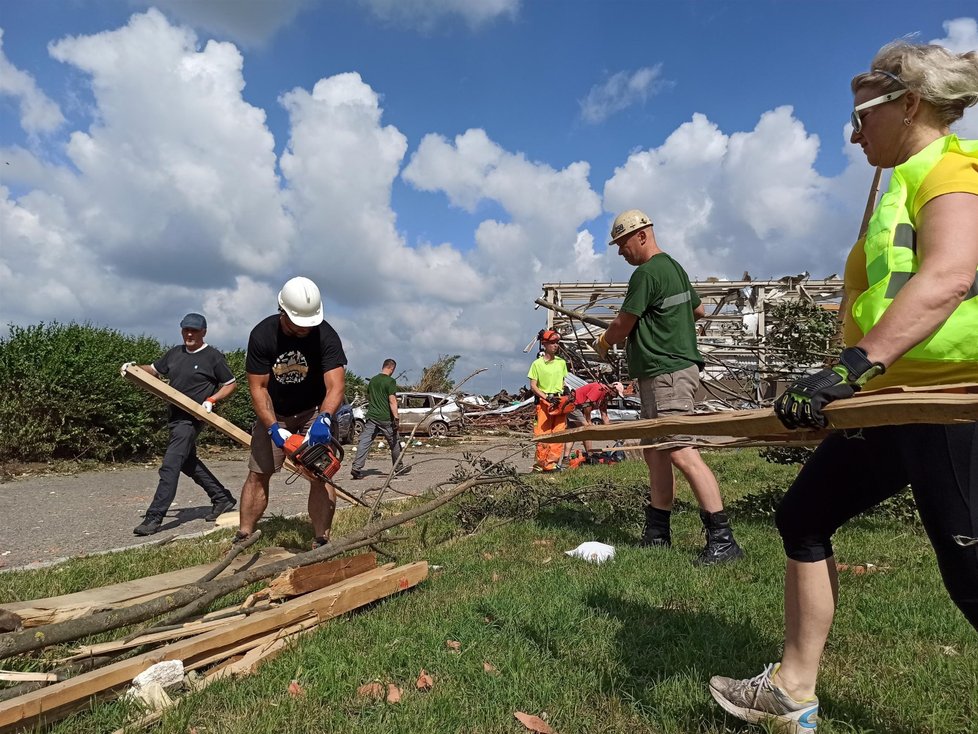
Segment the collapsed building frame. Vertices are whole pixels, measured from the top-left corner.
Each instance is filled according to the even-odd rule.
[[[772,280],[753,280],[747,272],[739,281],[712,278],[691,283],[705,306],[706,316],[697,322],[698,347],[706,362],[703,377],[704,398],[716,409],[756,407],[770,403],[783,381],[799,373],[798,366],[789,365],[780,350],[769,343],[768,334],[776,322],[772,307],[784,301],[803,301],[828,311],[838,313],[843,299],[843,281],[834,275],[824,279],[811,279],[808,272]],[[619,312],[627,287],[625,282],[560,283],[543,283],[543,297],[535,302],[547,309],[547,328],[562,334],[562,355],[568,360],[571,371],[589,379],[604,381],[629,379],[623,349],[612,350],[607,363],[599,359],[591,344],[603,330],[599,323],[610,323]],[[802,371],[822,364],[801,365]]]

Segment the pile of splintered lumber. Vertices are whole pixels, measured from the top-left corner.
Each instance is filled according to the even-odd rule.
[[[75,647],[54,663],[58,668],[48,673],[0,671],[0,679],[19,684],[0,690],[0,732],[14,731],[54,721],[87,704],[94,697],[117,694],[151,666],[164,661],[181,661],[185,672],[195,671],[195,689],[221,678],[248,675],[298,637],[337,616],[415,586],[428,576],[428,562],[378,566],[373,552],[288,567],[241,604],[175,624],[164,624],[106,642]],[[292,561],[292,553],[273,547],[247,559],[238,556],[224,561],[55,598],[4,605],[4,611],[41,641],[47,628],[81,623],[102,613],[119,613],[174,594],[187,585],[222,582],[239,575],[262,573],[262,567],[276,568]],[[148,713],[139,723],[148,724],[163,715],[160,711]],[[16,657],[5,661],[6,668]]]
[[[465,415],[465,422],[468,429],[506,430],[516,432],[532,432],[533,424],[535,420],[535,409],[532,404],[507,413],[484,413],[477,415]]]

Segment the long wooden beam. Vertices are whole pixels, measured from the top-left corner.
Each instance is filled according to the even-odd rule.
[[[391,569],[380,569],[356,576],[337,585],[299,597],[272,610],[256,614],[218,629],[119,662],[24,695],[0,704],[0,733],[57,718],[60,711],[76,706],[94,696],[127,684],[138,674],[153,664],[166,660],[192,661],[195,657],[208,654],[212,650],[244,638],[293,624],[313,613],[321,622],[416,585],[428,576],[428,565],[426,560]]]
[[[251,435],[218,414],[206,412],[200,405],[166,383],[150,374],[135,364],[128,368],[124,375],[127,380],[167,402],[184,410],[244,446],[250,448]],[[352,504],[368,506],[364,501],[349,494],[333,484],[337,496]],[[290,459],[285,459],[286,468],[294,472],[303,473]]]
[[[853,429],[883,425],[964,423],[978,421],[978,385],[947,386],[960,392],[929,392],[940,388],[908,388],[901,392],[882,390],[863,393],[851,398],[830,403],[824,410],[830,429]],[[796,441],[818,440],[825,435],[823,431],[790,430],[784,427],[771,408],[646,419],[622,423],[577,428],[536,438],[535,442],[554,443],[587,440],[655,439],[676,434],[751,437],[787,436]]]

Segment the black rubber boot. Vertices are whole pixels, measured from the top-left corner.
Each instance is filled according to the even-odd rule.
[[[644,509],[645,513],[645,525],[639,545],[645,548],[671,548],[670,518],[671,511],[658,509],[647,503]]]
[[[698,565],[714,565],[734,561],[742,558],[744,554],[734,538],[728,518],[724,512],[708,513],[701,510],[700,515],[706,535],[706,546],[694,562]]]

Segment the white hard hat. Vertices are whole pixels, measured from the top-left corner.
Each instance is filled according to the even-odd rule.
[[[637,230],[652,226],[652,222],[648,216],[641,211],[636,209],[632,209],[621,213],[615,219],[611,229],[609,246],[617,245],[619,239]]]
[[[286,282],[278,295],[278,304],[292,323],[300,327],[314,327],[323,322],[323,311],[320,290],[312,280],[301,276],[293,278]]]

